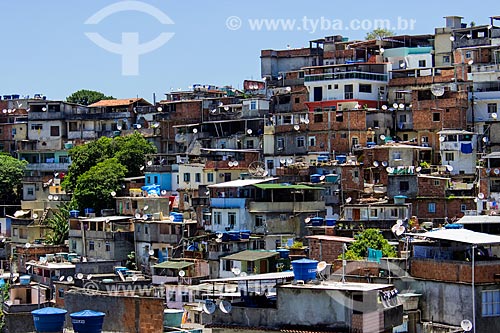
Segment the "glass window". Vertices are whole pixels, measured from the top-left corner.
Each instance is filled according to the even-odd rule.
[[[195,176],[195,182],[199,182],[197,183],[201,182],[201,173],[196,173]]]
[[[264,216],[258,215],[257,215],[255,217],[255,227],[259,227],[263,226],[264,222]]]
[[[482,291],[482,316],[485,317],[499,316],[500,314],[500,290],[492,290],[490,291]]]
[[[431,213],[436,213],[436,204],[431,202],[432,203],[428,203],[428,212]]]
[[[189,182],[190,180],[190,173],[184,173],[183,176],[184,182]]]
[[[222,213],[220,212],[213,212],[214,224],[216,224],[220,225],[222,220]]]
[[[169,301],[171,302],[175,302],[176,300],[176,291],[174,290],[170,290],[169,293]]]
[[[297,140],[297,146],[298,148],[306,146],[305,145],[305,138],[303,137],[299,137],[295,140]]]
[[[214,174],[212,173],[207,173],[207,182],[213,182],[214,180]]]
[[[95,247],[94,241],[89,241],[89,249],[90,251],[94,251]]]

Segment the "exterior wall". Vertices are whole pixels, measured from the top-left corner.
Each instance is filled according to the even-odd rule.
[[[378,82],[380,81],[364,80],[361,79],[357,80],[352,79],[348,80],[330,80],[305,82],[305,86],[308,88],[309,94],[309,101],[314,101],[314,91],[316,87],[321,87],[323,92],[323,101],[332,100],[370,100],[375,101],[379,100],[380,90],[384,91],[387,84],[387,81]],[[360,92],[359,85],[371,85],[371,93]],[[352,94],[349,94],[350,99],[346,97],[345,88],[346,85],[353,85],[353,90]]]
[[[180,164],[179,167],[179,189],[188,189],[193,190],[198,189],[199,185],[203,184],[203,172],[204,164]],[[199,176],[199,181],[196,181],[196,174],[200,175]],[[189,179],[189,181],[186,180]]]
[[[447,216],[450,220],[454,217],[462,217],[464,213],[461,208],[463,204],[467,208],[464,210],[476,210],[476,203],[473,202],[474,197],[449,197],[451,198],[443,197],[420,197],[414,200],[411,200],[413,209],[412,215],[418,216],[420,221],[430,220],[431,221],[436,220],[440,223],[444,223]],[[429,211],[429,204],[435,204],[435,212]]]
[[[164,299],[160,298],[144,297],[118,297],[102,295],[93,295],[73,289],[65,293],[65,307],[68,312],[66,320],[66,326],[71,328],[71,320],[68,314],[88,309],[106,313],[103,326],[103,331],[154,333],[161,331],[163,327],[163,319]]]
[[[409,198],[415,198],[418,192],[417,179],[417,175],[405,175],[407,176],[399,175],[395,176],[389,176],[387,186],[387,194],[390,199],[397,195],[403,195]],[[407,182],[409,186],[407,190],[401,190],[401,182]]]

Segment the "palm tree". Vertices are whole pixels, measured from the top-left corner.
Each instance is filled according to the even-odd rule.
[[[58,209],[53,211],[52,216],[45,219],[45,223],[50,230],[45,239],[45,243],[52,245],[62,245],[68,239],[69,231],[69,225],[70,211],[72,208],[72,204],[68,202],[62,204],[58,206]]]

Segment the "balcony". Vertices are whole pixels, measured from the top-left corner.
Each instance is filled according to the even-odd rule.
[[[388,80],[388,74],[383,74],[364,72],[353,71],[351,72],[344,72],[330,73],[310,75],[305,75],[305,82],[325,81],[334,80],[353,80],[353,79],[374,81],[387,82]]]
[[[288,213],[286,214],[299,213],[316,212],[325,210],[325,201],[307,201],[305,202],[250,202],[249,209],[250,213]]]

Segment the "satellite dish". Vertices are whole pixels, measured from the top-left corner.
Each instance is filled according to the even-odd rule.
[[[151,257],[152,256],[154,255],[154,250],[149,250],[148,253]]]
[[[186,273],[184,270],[179,270],[178,274],[180,278],[181,277],[184,277]]]
[[[312,218],[309,217],[305,218],[304,222],[307,224],[308,223],[310,223],[311,219]]]
[[[34,213],[36,214],[33,214],[32,218],[33,216],[33,219],[37,219],[38,218],[38,214]]]
[[[419,166],[415,168],[416,173],[417,172],[420,172],[422,168]]]
[[[216,234],[216,236],[218,239],[222,239],[223,235],[224,234],[220,232]]]
[[[455,39],[454,36],[450,36],[449,38],[451,42],[452,40],[452,43]]]
[[[388,163],[387,161],[382,161],[382,165],[383,167],[387,167]]]
[[[288,92],[291,92],[292,88],[291,90],[291,87],[287,87],[284,89]]]
[[[280,159],[280,163],[283,164],[287,163],[286,162],[286,159]]]
[[[446,168],[449,172],[452,172],[454,168],[453,167],[452,165],[447,165]]]
[[[304,121],[305,124],[309,124],[310,123],[309,119],[306,118]]]
[[[444,142],[445,141],[445,137],[443,136],[439,136],[439,140],[440,142]]]
[[[488,175],[491,171],[491,169],[489,168],[488,169],[487,167],[486,172]]]
[[[494,174],[496,175],[500,174],[500,170],[496,168],[494,170]]]
[[[397,229],[395,233],[397,237],[398,236],[401,236],[406,230],[404,226],[402,225],[400,225]]]
[[[491,116],[491,118],[495,119],[499,118],[498,117],[497,113],[492,113]]]
[[[149,166],[151,166],[153,163],[153,161],[148,161],[147,164]]]
[[[247,129],[247,134],[250,135],[253,133],[252,129]]]
[[[32,268],[29,264],[27,267],[26,265],[26,271],[28,271]]]
[[[485,144],[488,140],[488,137],[483,137],[482,140]]]
[[[142,217],[143,220],[147,220],[148,219],[148,215],[146,214],[145,213]]]
[[[471,331],[472,327],[472,324],[470,320],[464,319],[466,320],[462,320],[460,326],[461,324],[461,328],[466,332],[467,332]]]
[[[443,86],[439,84],[435,84],[431,86],[431,92],[434,96],[438,97],[443,96],[445,91]]]
[[[136,127],[137,129],[141,129],[142,127],[142,125],[141,124],[137,124]]]
[[[325,180],[326,176],[325,175],[321,175],[320,177],[320,181],[321,181]]]
[[[224,110],[227,111],[229,111],[230,107],[229,109],[229,106],[224,106]]]
[[[472,59],[468,61],[468,65],[472,65],[474,62]]]
[[[118,131],[122,130],[122,126],[118,125],[117,128]]]
[[[236,267],[232,268],[231,271],[232,271],[234,275],[239,276],[241,273],[241,269]]]
[[[400,226],[403,225],[403,220],[402,219],[398,219],[396,222],[396,225]]]
[[[387,173],[393,173],[394,172],[394,168],[392,167],[387,167],[386,170]]]
[[[87,274],[87,280],[91,280],[92,276],[90,273],[88,276]]]
[[[161,192],[161,195],[166,195],[167,193],[167,191],[165,190],[161,190],[160,194]]]
[[[265,170],[267,171],[264,171],[263,176],[265,176],[263,177],[268,176],[269,172],[270,171]]]
[[[291,158],[290,158],[286,160],[287,164],[289,164],[293,163],[293,159]]]
[[[300,129],[300,127],[297,123],[295,126],[294,124],[294,129],[297,131],[301,130]]]
[[[397,230],[399,227],[399,226],[400,225],[396,224],[391,227],[391,231],[395,234],[396,234]]]
[[[196,128],[195,128],[191,131],[195,134],[198,133],[198,129]]]
[[[30,248],[31,246],[32,245],[28,242],[26,243],[25,244],[25,248]]]
[[[317,272],[319,273],[326,269],[327,265],[328,264],[324,261],[320,261],[317,265]]]
[[[402,103],[400,104],[399,105],[399,109],[404,109],[405,107],[406,106]]]
[[[144,168],[146,167],[142,166],[140,168],[141,171],[145,169]]]
[[[110,193],[112,197],[115,197],[117,193],[114,191],[113,191]]]
[[[232,308],[232,304],[225,300],[224,300],[219,303],[219,308],[222,312],[227,314],[231,312]]]
[[[48,195],[47,199],[48,197],[48,200],[53,200],[53,195]]]
[[[387,105],[382,105],[381,109],[382,107],[382,110],[386,111],[388,109]]]
[[[138,276],[137,275],[133,275],[131,278],[133,282],[136,282],[138,280]]]
[[[239,164],[239,162],[238,161],[234,161],[233,164],[233,166],[238,166]]]
[[[233,167],[233,162],[231,161],[229,161],[228,164],[229,167]]]
[[[376,161],[372,161],[374,162],[372,163],[374,167],[378,167],[379,166],[379,162],[375,160]]]
[[[346,197],[345,203],[350,203],[352,200],[351,196],[350,198],[349,196],[347,199]]]
[[[148,210],[149,206],[147,205],[145,205],[143,209],[144,210]]]
[[[60,283],[61,282],[65,279],[65,276],[60,276],[59,279]]]
[[[140,219],[141,217],[140,213],[136,213],[135,216],[136,219]]]
[[[77,276],[77,278],[81,280],[82,278],[83,280],[83,274],[82,273],[78,273]]]
[[[382,140],[385,140],[386,138],[387,137],[383,134],[382,134],[378,137]]]
[[[215,241],[218,243],[221,243],[222,241],[222,239],[221,238],[217,238]]]
[[[214,313],[216,309],[216,305],[213,301],[209,300],[206,300],[205,303],[202,308],[205,313],[208,314],[212,314]]]
[[[482,198],[483,200],[485,196],[484,195],[481,191],[479,194],[478,192],[478,198],[482,200]]]
[[[66,279],[66,281],[70,283],[74,281],[72,280],[74,280],[72,276],[68,276]]]
[[[247,276],[248,274],[245,272],[241,272],[240,276],[243,277]]]
[[[53,200],[57,201],[58,199],[59,201],[59,197],[56,195],[54,195]]]
[[[398,103],[394,103],[393,106],[393,108],[397,109],[398,107]]]
[[[47,108],[46,107],[42,107],[42,111],[45,111],[43,112],[47,111]]]

